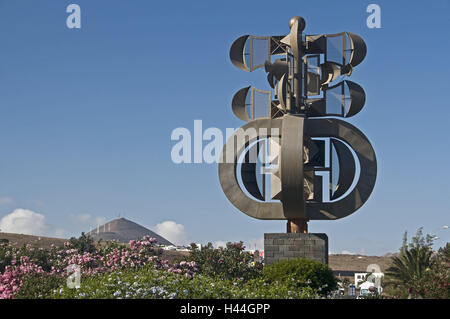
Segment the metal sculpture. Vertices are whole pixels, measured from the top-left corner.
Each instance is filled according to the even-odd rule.
[[[361,37],[349,32],[320,35],[302,35],[306,21],[298,16],[290,19],[290,33],[285,36],[273,36],[259,37],[246,35],[235,40],[230,49],[230,57],[233,65],[249,73],[264,66],[269,84],[274,91],[263,91],[250,86],[237,91],[232,101],[232,110],[236,116],[247,123],[229,138],[223,149],[219,166],[219,179],[224,192],[232,204],[246,214],[254,218],[272,220],[288,219],[287,232],[307,232],[307,221],[312,220],[338,219],[353,213],[365,203],[374,188],[377,170],[376,158],[373,148],[364,134],[353,126],[337,117],[345,118],[353,116],[361,111],[365,102],[365,93],[361,86],[346,79],[366,56],[366,46]],[[236,141],[243,138],[243,142],[236,145]],[[248,156],[252,152],[258,156]]]

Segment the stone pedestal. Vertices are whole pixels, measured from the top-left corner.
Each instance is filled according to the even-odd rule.
[[[264,236],[264,261],[266,265],[269,265],[284,259],[304,258],[321,262],[321,263],[328,264],[328,238],[326,234],[322,233],[266,233]]]

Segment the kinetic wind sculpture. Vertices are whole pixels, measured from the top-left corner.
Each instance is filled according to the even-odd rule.
[[[326,220],[343,218],[353,213],[365,203],[374,188],[377,170],[376,156],[372,147],[365,135],[355,127],[336,117],[345,118],[350,117],[361,111],[365,102],[365,93],[361,86],[346,79],[366,56],[366,46],[362,38],[350,32],[320,35],[302,35],[306,21],[300,17],[294,17],[289,21],[290,33],[286,36],[268,36],[262,37],[247,35],[240,37],[231,45],[230,56],[232,63],[240,69],[249,72],[264,67],[267,74],[267,80],[274,91],[263,91],[250,86],[236,92],[232,102],[232,109],[235,115],[248,123],[234,133],[224,146],[219,167],[220,182],[224,192],[232,204],[246,214],[257,219],[276,220],[288,220],[287,233],[307,233],[307,221],[312,220]],[[245,134],[243,143],[235,143]]]

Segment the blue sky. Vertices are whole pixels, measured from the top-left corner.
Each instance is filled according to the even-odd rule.
[[[427,233],[449,224],[450,186],[448,125],[450,116],[449,86],[450,62],[449,20],[450,4],[448,0],[422,1],[287,1],[277,5],[272,1],[127,1],[0,0],[0,219],[18,208],[28,209],[45,216],[47,223],[71,236],[89,228],[89,222],[82,224],[77,216],[113,218],[119,214],[148,227],[170,220],[183,225],[187,237],[194,242],[248,240],[262,238],[264,232],[285,232],[285,222],[254,220],[239,212],[228,202],[220,187],[216,165],[171,163],[170,152],[174,143],[170,139],[171,131],[178,127],[193,128],[194,119],[202,119],[204,127],[236,128],[244,124],[231,113],[231,97],[240,88],[252,84],[260,88],[267,88],[264,71],[245,73],[235,68],[228,59],[229,48],[234,39],[243,34],[264,35],[288,34],[288,20],[295,15],[306,17],[306,34],[352,32],[364,37],[368,47],[367,57],[350,78],[364,87],[367,97],[365,109],[350,120],[368,136],[377,154],[379,174],[373,195],[360,210],[346,218],[336,221],[312,221],[309,231],[328,233],[331,252],[348,251],[367,254],[381,254],[398,249],[404,230],[414,233],[421,225]],[[78,30],[66,28],[66,6],[76,2],[82,9],[82,28]],[[382,11],[382,29],[368,29],[366,7],[371,3],[379,4]],[[449,240],[448,230],[439,232],[438,246]]]

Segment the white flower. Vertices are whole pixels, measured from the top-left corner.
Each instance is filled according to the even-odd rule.
[[[169,296],[169,299],[174,299],[177,295],[175,292],[170,294],[169,294],[168,298]]]

